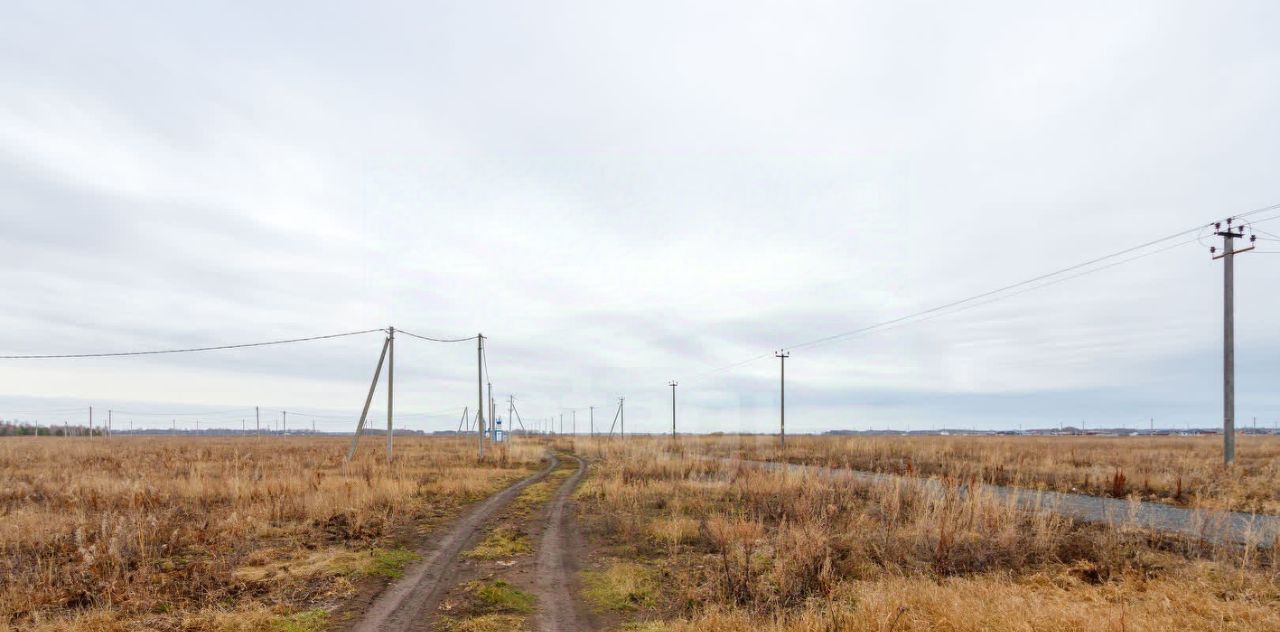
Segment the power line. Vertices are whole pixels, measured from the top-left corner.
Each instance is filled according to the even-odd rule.
[[[1211,224],[1204,224],[1135,246],[1124,249],[1077,264],[996,289],[904,316],[847,332],[840,333],[784,347],[790,350],[812,346],[836,340],[902,321],[961,305],[1008,291],[1090,266],[1192,233],[1198,232]],[[1272,210],[1280,209],[1280,203],[1248,211],[1234,216],[1238,218]],[[1280,215],[1257,220],[1251,223],[1260,223],[1280,218]],[[1125,259],[1121,263],[1139,259],[1146,255]],[[1174,247],[1197,240],[1192,240],[1173,245]],[[1109,265],[1096,270],[1106,269],[1115,265]],[[1150,254],[1155,254],[1164,250],[1156,250]],[[1081,274],[1067,278],[1075,278]]]
[[[984,298],[997,297],[977,304],[987,304],[1036,289],[1112,267],[1196,241],[1199,237],[1147,253],[1095,268],[1090,267],[1124,255],[1140,251],[1189,234],[1197,233],[1213,223],[1203,224],[1134,246],[1018,282],[941,305],[863,327],[783,347],[788,350],[812,347],[865,333],[939,312],[952,313],[944,310],[976,302]],[[739,367],[772,356],[771,351],[744,360],[696,374],[694,379]],[[1241,218],[1269,211],[1280,209],[1280,204],[1273,204],[1238,214],[1233,217]],[[1038,285],[1033,284],[1082,269],[1087,269],[1082,273]],[[1280,214],[1248,223],[1255,224],[1280,219]],[[1009,291],[1027,286],[1034,286],[1018,292]]]
[[[851,337],[876,331],[884,331],[963,312],[1064,282],[1106,270],[1127,263],[1165,252],[1186,245],[1195,243],[1198,239],[1190,239],[1113,262],[1106,265],[1081,271],[1073,275],[1057,278],[983,301],[968,303],[958,309],[953,309],[949,311],[931,310],[900,318],[871,325],[852,332],[843,337]],[[695,377],[702,377],[748,364],[772,356],[770,352],[749,359],[696,375]],[[797,348],[791,347],[786,350]]]
[[[486,346],[483,351],[482,357],[485,379],[486,382],[491,384],[491,378],[488,367],[487,362],[488,347]]]
[[[119,410],[113,412],[120,414],[150,416],[164,416],[168,417],[183,416],[210,416],[241,413],[252,410],[252,407],[242,407],[233,409],[219,411],[197,412],[150,412]]]
[[[10,360],[17,359],[64,359],[110,357],[135,356],[200,352],[277,345],[312,341],[359,335],[385,331],[385,329],[371,329],[365,330],[300,338],[260,342],[206,347],[160,350],[100,353],[68,354],[12,355],[0,356],[0,359]]]
[[[407,335],[411,337],[420,339],[431,342],[448,343],[466,342],[467,341],[476,340],[478,336],[472,336],[464,338],[454,338],[446,339],[429,337],[416,334],[397,328],[397,333]]]
[[[815,339],[783,347],[792,350],[814,346],[865,332],[865,331],[954,307],[1003,293],[1060,275],[1087,267],[1198,231],[1201,227],[1194,228],[1128,248],[1100,257],[992,290],[973,295],[962,299],[868,326]]]

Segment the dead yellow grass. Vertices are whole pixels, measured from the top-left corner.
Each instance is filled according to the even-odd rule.
[[[101,630],[134,628],[235,629],[233,621],[274,621],[283,629],[305,629],[321,617],[304,613],[332,604],[350,592],[352,581],[369,574],[392,576],[412,555],[393,546],[459,506],[484,496],[533,470],[545,448],[531,443],[495,450],[491,460],[476,462],[472,443],[459,439],[399,438],[395,463],[387,466],[379,452],[366,446],[353,463],[343,463],[346,441],[340,438],[99,438],[69,439],[43,437],[0,439],[0,552],[0,627]]]
[[[1131,496],[1190,507],[1280,514],[1280,436],[1239,435],[1236,464],[1233,468],[1222,467],[1222,437],[1100,437],[916,436],[831,437],[789,436],[787,450],[779,450],[776,437],[731,435],[719,437],[682,438],[680,450],[754,459],[775,460],[926,477],[944,477],[962,480],[1108,496]]]
[[[723,631],[934,630],[1233,630],[1280,629],[1280,558],[1275,550],[1181,542],[1130,527],[1112,528],[1081,524],[1044,512],[1027,512],[980,490],[961,494],[955,479],[936,487],[872,483],[783,471],[775,472],[670,453],[670,439],[629,440],[587,446],[598,458],[580,491],[586,525],[607,548],[601,554],[632,561],[654,572],[662,596],[633,616],[643,629]],[[723,439],[681,440],[682,451],[723,451]]]

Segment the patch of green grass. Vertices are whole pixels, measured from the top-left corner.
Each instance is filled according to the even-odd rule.
[[[649,621],[647,622],[632,622],[624,623],[620,629],[626,632],[665,632],[670,628],[666,623],[659,621]]]
[[[583,571],[581,575],[583,586],[583,596],[597,609],[603,611],[626,611],[649,607],[654,604],[657,592],[657,581],[653,570],[637,563],[617,561],[612,563],[603,571]]]
[[[513,525],[503,524],[495,529],[477,546],[463,554],[465,558],[490,560],[508,558],[521,554],[529,552],[531,548],[528,536],[520,531]]]
[[[318,608],[300,612],[290,615],[275,618],[270,623],[270,629],[277,632],[318,632],[327,626],[329,615],[327,611]]]
[[[526,487],[516,499],[516,505],[522,508],[529,508],[549,501],[552,495],[553,487],[550,480],[544,480]]]
[[[364,570],[366,574],[395,579],[402,577],[406,566],[421,558],[418,554],[403,548],[391,549],[378,549],[370,551],[371,558]]]
[[[532,612],[535,602],[535,597],[521,590],[502,580],[498,580],[491,582],[471,582],[465,589],[475,603],[477,611],[488,613],[527,613]]]
[[[445,617],[439,619],[436,628],[444,632],[508,632],[521,629],[524,623],[524,617],[516,615],[498,614],[490,614],[462,619],[456,619]]]

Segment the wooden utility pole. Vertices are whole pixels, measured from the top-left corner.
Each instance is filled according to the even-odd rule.
[[[676,440],[676,388],[679,383],[673,380],[669,384],[672,389],[672,440]]]
[[[1224,260],[1224,352],[1223,356],[1224,452],[1224,464],[1233,465],[1235,458],[1235,396],[1234,356],[1234,256],[1253,249],[1253,245],[1241,250],[1235,250],[1234,240],[1245,236],[1243,226],[1233,227],[1234,218],[1227,218],[1225,230],[1221,222],[1215,224],[1215,235],[1223,237],[1223,253],[1212,258]],[[1254,234],[1251,239],[1251,243],[1257,240]],[[1211,247],[1211,255],[1216,250]]]

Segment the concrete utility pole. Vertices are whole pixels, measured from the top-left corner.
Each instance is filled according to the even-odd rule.
[[[111,434],[112,424],[112,415],[113,411],[109,408],[108,415],[108,419],[106,429],[106,433],[109,438]],[[1253,421],[1256,428],[1256,416]]]
[[[255,406],[255,431],[257,436],[260,437],[261,433],[260,426],[260,408],[257,406]]]
[[[394,351],[395,331],[394,327],[388,326],[388,354],[387,409],[386,454],[386,459],[388,464],[392,463],[393,453],[393,405],[394,383]]]
[[[93,432],[93,407],[91,406],[89,407],[88,428],[88,435],[92,438]]]
[[[1224,230],[1222,222],[1214,223],[1215,235],[1223,237],[1223,253],[1214,255],[1213,260],[1224,259],[1224,360],[1223,364],[1224,444],[1224,463],[1229,466],[1235,462],[1235,441],[1234,318],[1234,256],[1253,249],[1254,245],[1238,251],[1234,248],[1234,240],[1245,236],[1243,226],[1232,228],[1234,218],[1228,218]],[[1213,255],[1217,249],[1211,247],[1210,251]],[[1256,241],[1255,234],[1250,243]]]
[[[509,394],[509,404],[508,427],[508,433],[514,430],[513,426],[510,422],[514,419],[514,396]]]
[[[619,402],[620,430],[620,434],[623,439],[625,439],[625,421],[624,398],[619,397]]]
[[[563,419],[563,414],[562,411],[559,415],[559,434],[562,435],[564,434]]]
[[[589,436],[593,438],[594,436],[594,407],[593,405],[589,407]],[[1255,426],[1256,424],[1256,417],[1255,419]]]
[[[780,447],[785,449],[785,361],[790,355],[788,351],[780,350],[774,353],[780,360]]]
[[[484,338],[483,334],[478,334],[477,338],[478,342],[477,359],[478,390],[477,411],[477,423],[479,447],[479,457],[484,458],[485,437],[484,418],[483,412],[484,404],[483,379],[483,358],[484,350],[483,346]]]
[[[676,388],[679,383],[673,380],[669,384],[672,389],[672,436],[673,442],[676,438]]]
[[[377,383],[380,377],[383,365],[386,359],[390,342],[390,336],[384,342],[375,370],[362,412],[358,421],[355,433],[351,444],[347,454],[346,460],[349,461],[353,458],[360,436],[364,427]]]
[[[573,436],[576,437],[576,409],[571,409],[571,431]]]

